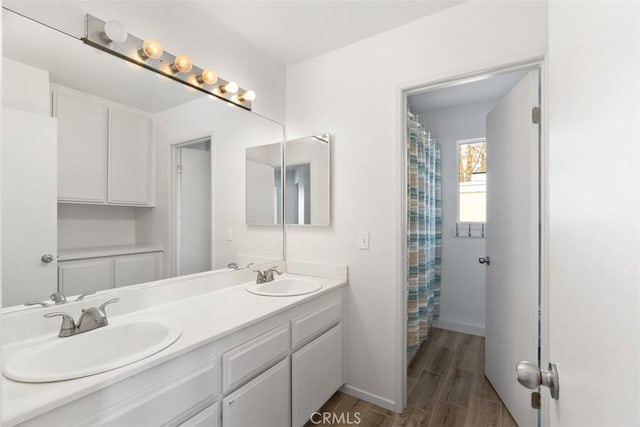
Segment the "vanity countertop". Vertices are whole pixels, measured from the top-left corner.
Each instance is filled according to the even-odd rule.
[[[244,284],[208,293],[116,317],[120,319],[149,318],[161,318],[175,323],[182,327],[182,335],[173,345],[155,355],[129,365],[114,370],[91,376],[72,380],[38,384],[14,382],[2,376],[2,425],[14,425],[58,407],[174,358],[254,324],[269,317],[346,285],[345,280],[312,277],[323,284],[322,289],[312,294],[284,297],[266,297],[252,294],[246,291]],[[3,361],[14,352],[28,345],[24,342],[5,346],[2,353]],[[27,341],[31,345],[53,337],[50,333]],[[301,277],[288,274],[281,277]]]
[[[155,252],[162,252],[163,250],[162,246],[144,245],[122,245],[118,246],[91,247],[85,248],[61,249],[58,252],[58,261],[67,261],[72,260],[104,257]]]

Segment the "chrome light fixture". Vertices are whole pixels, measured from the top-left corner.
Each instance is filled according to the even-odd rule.
[[[193,64],[191,58],[186,55],[174,55],[164,50],[162,44],[154,39],[147,39],[143,40],[128,33],[123,25],[116,21],[104,21],[91,15],[86,15],[86,34],[82,40],[86,44],[125,60],[131,62],[205,93],[213,97],[226,101],[230,104],[251,111],[252,107],[252,102],[255,98],[255,91],[240,88],[236,82],[221,79],[213,68],[200,68]]]

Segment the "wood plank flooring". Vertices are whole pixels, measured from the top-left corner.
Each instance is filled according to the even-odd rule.
[[[315,423],[308,422],[306,426],[323,425],[355,425],[369,427],[385,426],[476,427],[490,426],[501,427],[513,427],[517,425],[484,375],[484,338],[440,329],[431,329],[429,338],[418,351],[408,369],[408,407],[403,413],[399,414],[371,404],[340,392],[336,393],[318,412],[334,414],[333,418],[328,417],[326,423],[319,422],[321,417],[314,418]]]

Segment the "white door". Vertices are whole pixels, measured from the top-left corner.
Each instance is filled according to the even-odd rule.
[[[532,70],[500,101],[487,117],[487,227],[486,252],[491,262],[486,268],[487,290],[486,341],[486,375],[517,422],[522,427],[537,426],[537,411],[531,408],[529,391],[516,381],[515,370],[516,364],[521,361],[538,362],[539,231],[538,150],[539,143],[538,126],[532,122],[532,108],[539,105],[539,70]]]
[[[549,346],[543,340],[543,367],[547,357],[558,365],[560,391],[558,400],[543,401],[543,408],[548,416],[546,426],[640,426],[640,167],[640,2],[590,2],[549,2],[549,163],[549,279],[547,299],[542,302],[548,318]]]
[[[177,274],[182,275],[197,273],[212,270],[212,212],[211,153],[209,141],[186,145],[178,148],[179,173],[178,186],[179,197],[177,199],[179,204],[178,209],[178,269]]]
[[[43,300],[57,290],[57,173],[56,120],[42,115],[4,108],[2,120],[2,225],[1,229],[2,241],[2,277],[3,289],[2,302],[4,306],[18,305],[31,300]],[[47,254],[53,255],[51,262],[43,262],[41,258]]]

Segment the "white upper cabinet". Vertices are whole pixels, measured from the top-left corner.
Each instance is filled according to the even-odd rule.
[[[113,108],[109,110],[109,165],[108,174],[109,178],[108,199],[109,203],[142,205],[150,205],[153,148],[152,143],[152,123],[149,117]]]
[[[53,114],[58,120],[58,201],[69,203],[112,204],[134,206],[153,206],[154,176],[154,153],[151,117],[145,114],[117,104],[65,88],[56,86],[53,91]]]
[[[106,202],[108,107],[84,97],[72,95],[65,92],[54,92],[54,103],[53,114],[58,120],[58,199],[62,201],[75,202],[102,203]]]

